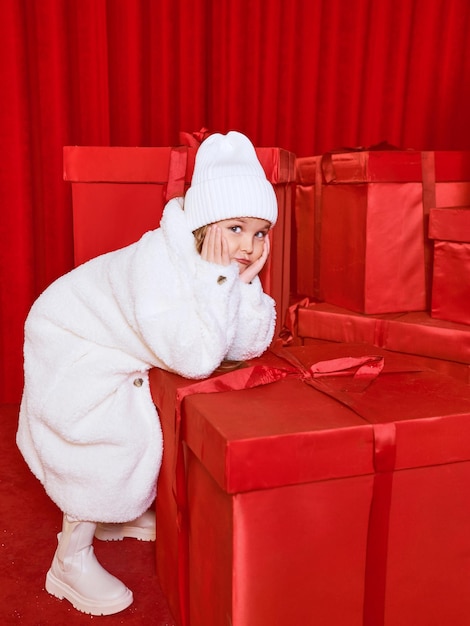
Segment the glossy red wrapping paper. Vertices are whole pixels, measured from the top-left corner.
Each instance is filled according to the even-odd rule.
[[[121,147],[65,146],[64,151],[64,179],[71,182],[72,190],[75,265],[80,264],[95,256],[130,244],[137,240],[148,230],[158,227],[165,203],[171,198],[183,195],[191,180],[196,152],[196,147]],[[290,285],[290,261],[291,217],[294,189],[294,154],[278,148],[256,148],[257,154],[269,181],[273,184],[279,207],[279,219],[271,234],[271,254],[261,276],[264,289],[276,300],[278,319],[282,319],[289,303]]]
[[[424,309],[426,303],[423,228],[422,193],[420,183],[368,183],[360,184],[325,186],[322,196],[320,282],[320,299],[361,312],[376,313]]]
[[[434,254],[431,315],[436,318],[470,325],[470,206],[465,207],[451,207],[431,210],[430,215],[429,235],[434,240]]]
[[[470,388],[451,379],[419,370],[404,357],[370,346],[318,341],[311,345],[285,351],[304,365],[298,371],[289,360],[270,352],[246,365],[288,372],[274,381],[262,373],[259,385],[226,392],[215,376],[194,386],[182,405],[180,428],[175,421],[176,397],[195,383],[158,369],[151,372],[151,390],[161,417],[165,443],[164,458],[158,485],[157,508],[157,562],[159,577],[173,612],[185,626],[259,626],[263,624],[334,624],[338,626],[442,626],[451,614],[453,626],[467,626],[470,607],[467,579],[459,574],[470,567],[470,506],[466,486],[470,476]],[[313,380],[306,369],[314,363],[370,355],[385,356],[385,368],[363,391],[354,391],[349,378],[335,375]],[[178,485],[175,472],[179,436],[184,445],[185,516],[176,504]],[[247,373],[231,373],[234,379]]]
[[[433,283],[431,315],[435,318],[468,324],[470,325],[470,243],[461,243],[441,241],[436,241],[434,248]]]
[[[296,239],[294,249],[296,257],[293,262],[293,293],[309,296],[362,313],[376,314],[427,309],[430,302],[432,271],[432,244],[427,234],[430,207],[470,203],[470,152],[426,152],[391,150],[359,150],[297,159],[295,222]]]
[[[429,237],[433,239],[458,242],[461,243],[465,242],[470,244],[470,205],[468,206],[456,206],[431,209],[430,213],[429,230]]]
[[[397,314],[369,315],[358,313],[326,303],[314,303],[304,300],[290,307],[287,323],[294,337],[303,344],[319,339],[337,342],[365,342],[394,352],[412,355],[414,363],[424,369],[431,369],[456,378],[466,383],[470,383],[470,326],[436,319],[426,311]]]

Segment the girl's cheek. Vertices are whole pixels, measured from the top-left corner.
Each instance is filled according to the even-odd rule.
[[[257,241],[256,250],[255,248],[256,255],[255,253],[256,259],[256,260],[260,258],[262,256],[264,249],[264,244],[265,240],[264,239],[262,240]]]

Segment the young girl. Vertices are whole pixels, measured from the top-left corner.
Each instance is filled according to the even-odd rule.
[[[120,612],[133,602],[132,592],[99,564],[92,549],[93,538],[118,539],[128,536],[148,540],[155,539],[155,519],[149,508],[155,497],[162,452],[162,436],[158,416],[151,399],[147,373],[154,366],[191,378],[206,378],[225,360],[242,360],[259,356],[272,341],[275,319],[274,301],[263,292],[258,276],[269,254],[268,232],[277,219],[277,200],[249,140],[240,133],[230,132],[226,135],[214,134],[204,141],[197,153],[193,179],[185,197],[172,200],[165,207],[160,228],[146,233],[137,243],[87,262],[53,283],[35,302],[26,321],[24,355],[25,382],[16,441],[30,468],[64,514],[56,552],[45,581],[48,593],[68,599],[76,609],[98,616]]]

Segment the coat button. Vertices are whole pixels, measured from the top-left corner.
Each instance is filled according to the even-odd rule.
[[[226,277],[221,275],[221,276],[218,277],[217,282],[220,285],[224,283],[227,279]]]
[[[136,378],[133,382],[134,386],[139,387],[141,387],[143,384],[143,379],[141,378]]]

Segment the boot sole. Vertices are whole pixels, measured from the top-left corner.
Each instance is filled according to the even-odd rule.
[[[95,532],[95,537],[100,540],[105,541],[121,541],[125,538],[133,538],[142,541],[156,541],[156,534],[154,530],[127,526],[122,526],[119,528],[113,529],[103,528],[98,525]]]
[[[51,571],[48,571],[46,578],[45,588],[48,593],[61,600],[65,599],[69,601],[75,609],[81,612],[95,616],[115,614],[125,609],[133,603],[133,593],[127,588],[126,593],[122,598],[117,598],[114,602],[105,604],[98,601],[94,601],[84,597],[78,593],[69,586],[58,579],[53,575]]]

